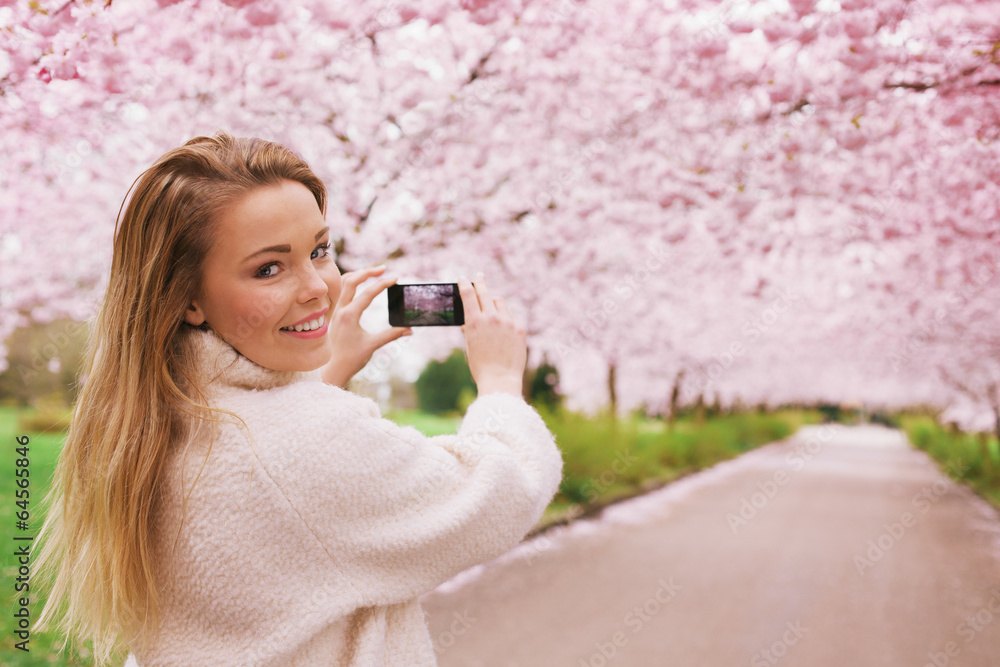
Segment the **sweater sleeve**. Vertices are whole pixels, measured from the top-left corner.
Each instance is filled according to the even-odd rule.
[[[381,418],[374,402],[319,383],[305,383],[312,393],[305,395],[288,392],[283,398],[293,403],[284,414],[295,415],[282,429],[290,436],[278,452],[263,452],[261,463],[304,526],[321,545],[340,581],[349,581],[364,605],[394,604],[418,596],[472,565],[492,559],[515,546],[540,518],[561,481],[562,459],[553,437],[536,411],[519,397],[500,393],[482,395],[469,407],[456,435],[427,437],[415,429]]]

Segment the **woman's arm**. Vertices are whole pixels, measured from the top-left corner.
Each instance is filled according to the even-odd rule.
[[[562,457],[539,414],[519,396],[496,391],[479,397],[470,406],[456,435],[431,437],[379,417],[377,406],[370,400],[331,388],[306,383],[285,396],[288,440],[277,449],[257,450],[268,477],[277,485],[305,529],[323,546],[335,581],[349,581],[369,605],[398,603],[422,594],[470,566],[495,558],[516,545],[538,521],[561,481]]]

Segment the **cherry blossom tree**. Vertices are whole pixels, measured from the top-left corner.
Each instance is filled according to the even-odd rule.
[[[580,406],[644,407],[657,413],[698,399],[722,404],[851,399],[887,405],[966,403],[993,414],[989,387],[998,385],[997,291],[1000,193],[1000,3],[993,0],[789,0],[785,2],[586,0],[458,0],[355,2],[247,0],[0,1],[0,116],[6,160],[0,171],[0,338],[30,321],[88,317],[100,292],[118,208],[131,182],[161,153],[193,136],[219,129],[281,141],[302,154],[332,189],[330,212],[341,266],[351,268],[382,261],[416,281],[450,280],[483,268],[529,326],[532,364],[546,358],[559,367],[562,386]],[[429,350],[455,337],[423,335]]]

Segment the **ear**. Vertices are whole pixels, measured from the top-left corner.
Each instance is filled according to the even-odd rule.
[[[202,310],[197,301],[192,301],[184,313],[184,320],[189,324],[196,327],[202,325],[206,319]]]

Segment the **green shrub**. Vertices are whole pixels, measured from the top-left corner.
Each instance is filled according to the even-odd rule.
[[[43,402],[38,402],[35,408],[20,411],[17,420],[17,428],[20,433],[47,433],[60,434],[68,429],[72,413],[72,409],[57,403]]]
[[[562,397],[558,389],[559,373],[556,367],[545,361],[534,370],[528,383],[528,397],[532,405],[544,407],[551,411],[558,409],[562,403]]]
[[[1000,508],[1000,450],[995,435],[986,433],[966,433],[940,425],[933,417],[927,415],[903,414],[897,420],[913,445],[926,452],[937,461],[944,471],[955,480],[966,483]]]
[[[429,361],[414,385],[420,410],[434,414],[442,414],[459,410],[463,389],[475,392],[476,387],[471,375],[463,350],[455,349],[445,361]]]
[[[636,493],[653,481],[671,479],[685,472],[704,468],[737,455],[755,446],[787,437],[801,424],[816,419],[803,417],[800,412],[777,414],[738,413],[716,417],[699,424],[695,416],[678,419],[670,429],[665,421],[634,416],[626,419],[615,419],[608,415],[587,416],[560,410],[552,411],[540,408],[540,412],[555,437],[564,457],[564,473],[556,503],[599,504],[612,497]]]

